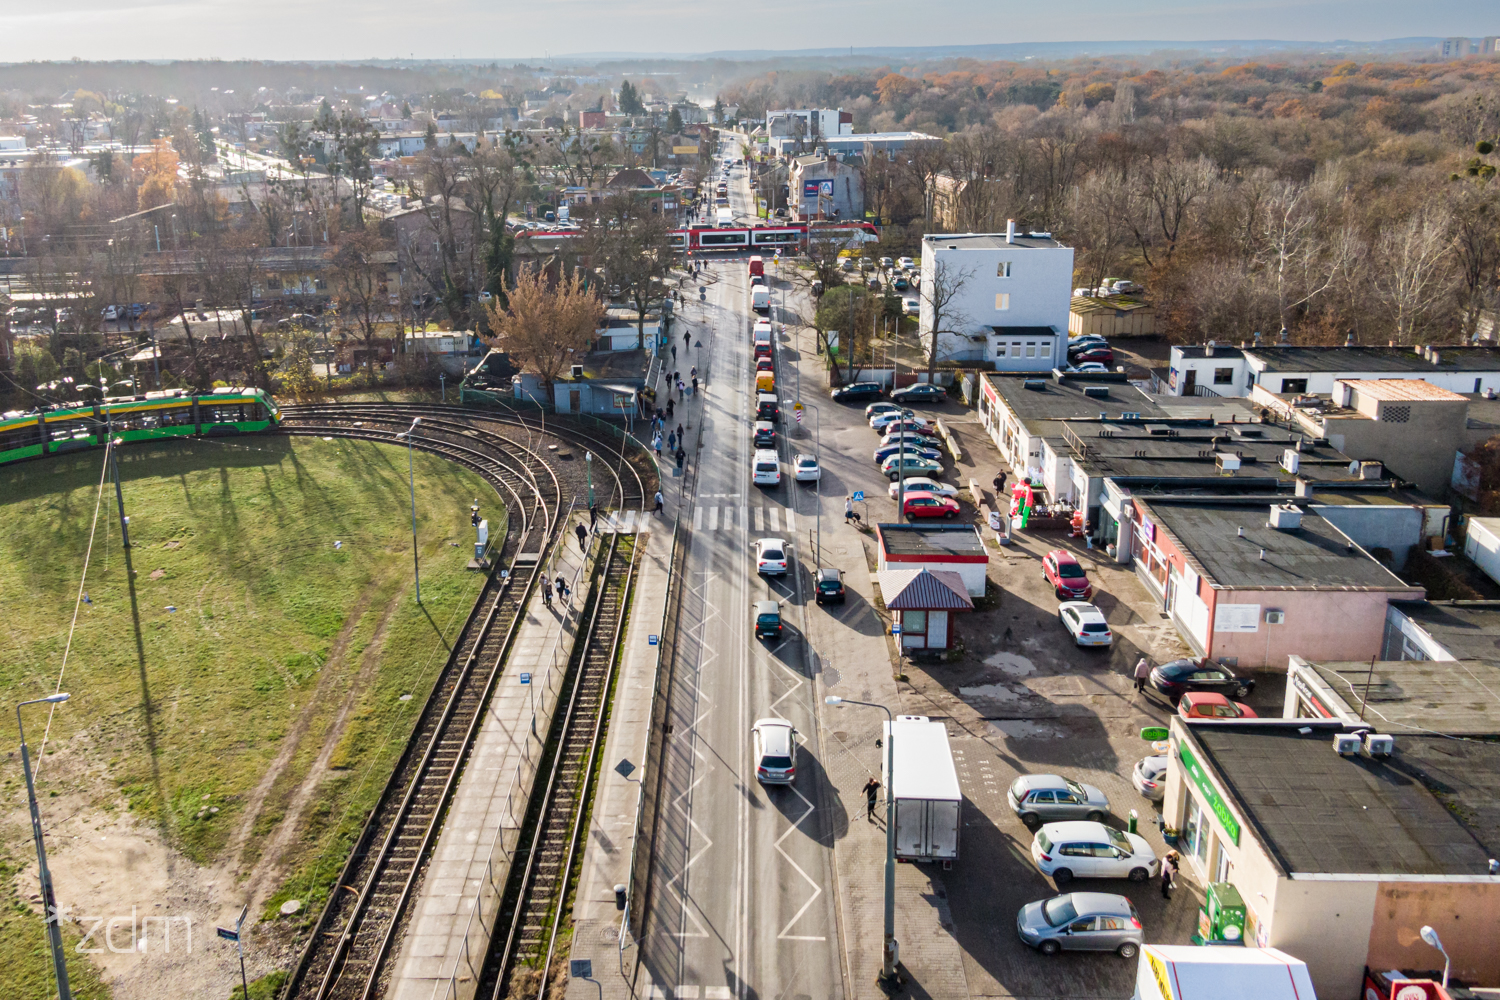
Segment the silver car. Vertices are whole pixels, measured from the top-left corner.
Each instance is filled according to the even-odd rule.
[[[1110,804],[1104,793],[1094,786],[1081,784],[1058,775],[1021,775],[1008,790],[1007,798],[1011,808],[1028,828],[1035,830],[1045,823],[1072,820],[1102,821],[1110,810]]]
[[[1022,941],[1045,955],[1053,955],[1062,950],[1113,951],[1124,959],[1135,959],[1143,942],[1143,931],[1139,916],[1132,902],[1121,895],[1089,892],[1074,892],[1027,904],[1017,914],[1017,930]]]
[[[1132,771],[1133,784],[1144,797],[1151,801],[1159,801],[1163,800],[1168,766],[1168,758],[1165,754],[1146,757],[1137,762]]]

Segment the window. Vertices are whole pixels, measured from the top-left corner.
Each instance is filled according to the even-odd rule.
[[[1045,358],[1051,358],[1052,344],[1049,342],[1042,342],[1040,346],[1040,357]]]
[[[1222,842],[1217,842],[1217,857],[1215,875],[1215,882],[1229,882],[1232,872],[1232,864],[1225,850]]]
[[[1307,384],[1308,380],[1305,378],[1283,378],[1281,385],[1281,393],[1285,394],[1292,393],[1305,393],[1307,390]]]
[[[1005,311],[1009,309],[1009,293],[998,293],[995,297],[995,309],[998,311]]]
[[[903,633],[926,633],[926,610],[917,611],[901,611],[902,619]]]
[[[1011,277],[1011,262],[1007,261],[1003,261],[998,263],[997,272],[997,277],[1003,278],[1007,278]]]
[[[1033,792],[1029,799],[1033,803],[1045,803],[1050,804],[1055,802],[1055,792],[1048,790]]]
[[[1213,384],[1218,385],[1229,385],[1233,383],[1233,368],[1228,367],[1214,368]]]
[[[1107,931],[1124,931],[1131,928],[1129,928],[1124,917],[1114,916],[1103,916],[1098,918],[1100,929]]]
[[[1035,342],[1026,342],[1026,350],[1025,357],[1030,358],[1036,358],[1036,346]]]
[[[1187,848],[1187,852],[1202,862],[1206,859],[1209,835],[1208,822],[1196,798],[1190,794],[1186,822],[1182,833],[1184,846]]]

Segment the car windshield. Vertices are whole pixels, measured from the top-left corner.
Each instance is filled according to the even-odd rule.
[[[762,614],[757,616],[757,623],[762,625],[775,624],[779,624],[780,620],[779,614]]]
[[[1069,562],[1063,562],[1058,564],[1058,573],[1060,577],[1067,578],[1083,578],[1085,574],[1082,568],[1078,564]]]
[[[786,769],[791,767],[791,758],[788,756],[773,756],[767,755],[762,758],[761,767],[769,769]]]
[[[1087,800],[1087,794],[1081,785],[1071,780],[1065,779],[1064,783],[1068,790],[1081,799]]]
[[[775,464],[769,463],[758,463],[755,470],[759,473],[769,473],[777,471]]]
[[[1055,897],[1044,902],[1043,907],[1043,915],[1049,926],[1056,927],[1069,923],[1077,917],[1077,912],[1070,895]]]
[[[763,553],[762,558],[768,560],[781,560],[785,557],[781,550],[773,549],[768,549]]]
[[[1112,845],[1127,855],[1133,854],[1133,852],[1130,842],[1121,832],[1110,827],[1103,827]]]
[[[1089,633],[1107,633],[1109,630],[1107,623],[1101,622],[1086,623],[1083,627],[1083,631]]]
[[[798,461],[799,467],[810,468],[817,466],[815,460],[808,458],[803,458]]]
[[[1036,843],[1043,853],[1051,852],[1053,846],[1051,840],[1043,831],[1037,833],[1036,838]]]

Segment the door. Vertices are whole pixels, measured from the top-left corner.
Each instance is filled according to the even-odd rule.
[[[1075,921],[1067,927],[1067,932],[1063,937],[1063,947],[1068,950],[1099,950],[1101,946],[1098,940],[1099,936],[1097,931],[1098,917],[1086,917]]]
[[[1185,371],[1183,385],[1183,396],[1189,396],[1196,395],[1196,369],[1189,368]]]
[[[1085,843],[1070,843],[1062,846],[1058,851],[1062,862],[1060,866],[1069,868],[1073,873],[1075,877],[1090,877],[1094,875],[1097,869],[1092,845]]]
[[[960,801],[931,801],[929,805],[929,825],[928,846],[931,857],[952,860],[958,858],[958,842]]]
[[[925,802],[921,800],[899,799],[896,803],[896,855],[904,857],[922,857],[925,837]]]
[[[1060,820],[1064,819],[1068,820],[1083,819],[1088,809],[1087,802],[1068,789],[1058,789],[1055,793],[1056,806],[1054,806],[1055,814]]]
[[[576,413],[581,411],[581,390],[569,390],[569,403],[570,411]]]

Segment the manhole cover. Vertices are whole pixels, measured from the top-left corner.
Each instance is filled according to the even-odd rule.
[[[841,681],[841,673],[836,668],[828,668],[823,671],[823,677],[825,685],[830,687],[835,686]]]

